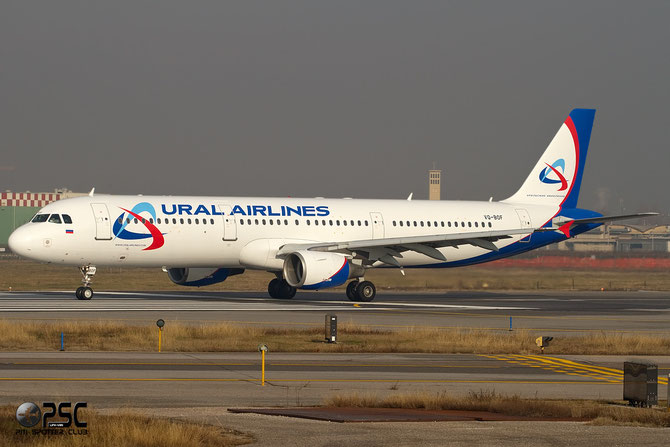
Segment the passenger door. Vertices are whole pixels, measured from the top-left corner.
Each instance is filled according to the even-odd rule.
[[[225,204],[220,204],[219,209],[223,214],[223,236],[222,240],[227,241],[233,241],[237,240],[237,233],[236,216],[230,214],[232,210],[232,206]]]
[[[372,239],[380,239],[385,237],[385,230],[383,218],[382,214],[378,212],[370,212],[372,228]]]
[[[95,240],[112,240],[111,231],[111,222],[109,218],[108,208],[105,203],[92,203],[91,205],[95,220],[96,226],[96,233]]]

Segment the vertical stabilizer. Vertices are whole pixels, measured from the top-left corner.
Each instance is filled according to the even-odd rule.
[[[519,190],[504,202],[524,204],[553,205],[565,208],[576,208],[595,114],[595,109],[574,109],[563,123],[538,162]]]

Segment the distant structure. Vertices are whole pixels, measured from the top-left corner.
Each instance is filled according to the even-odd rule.
[[[440,200],[441,196],[441,170],[431,169],[429,172],[429,200]]]

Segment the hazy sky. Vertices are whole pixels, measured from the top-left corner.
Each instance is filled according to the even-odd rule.
[[[579,206],[612,211],[670,210],[667,182],[670,133],[670,2],[404,1],[118,1],[3,1],[0,11],[0,189],[46,191],[57,187],[115,193],[302,196],[386,198],[427,198],[427,171],[434,163],[443,170],[443,197],[454,199],[502,199],[512,194],[521,184],[568,113],[575,107],[595,107],[597,112]]]

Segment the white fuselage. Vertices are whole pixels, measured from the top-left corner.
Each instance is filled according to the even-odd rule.
[[[282,260],[274,256],[284,244],[350,241],[412,236],[435,235],[528,228],[528,234],[551,219],[561,209],[557,206],[533,205],[517,205],[497,202],[377,200],[303,198],[135,196],[94,195],[58,201],[43,208],[37,215],[59,215],[61,223],[45,222],[29,222],[15,231],[10,238],[11,249],[23,256],[45,262],[73,265],[92,265],[178,267],[237,267],[275,271],[282,269]],[[490,251],[473,245],[439,248],[449,262],[465,260],[483,255]],[[436,259],[409,250],[401,260],[403,266],[436,265]],[[500,248],[518,242],[527,235],[514,235],[495,243]],[[63,215],[70,216],[71,224],[65,223]],[[152,236],[150,226],[154,226],[156,235]]]

